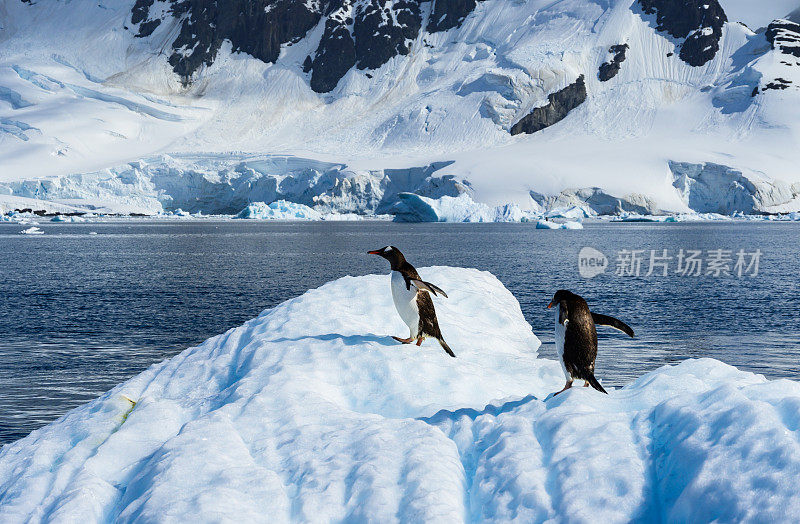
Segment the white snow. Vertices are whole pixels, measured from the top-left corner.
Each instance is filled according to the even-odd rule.
[[[167,62],[167,49],[179,27],[169,16],[150,38],[141,39],[125,28],[133,1],[41,2],[4,2],[0,40],[0,182],[59,181],[53,198],[63,202],[70,191],[77,205],[124,212],[119,202],[130,201],[129,210],[157,212],[176,204],[173,199],[203,200],[210,186],[191,176],[177,176],[170,160],[148,168],[114,169],[155,157],[208,154],[220,161],[230,155],[284,155],[337,166],[355,176],[339,177],[340,186],[316,186],[310,197],[337,193],[325,212],[358,212],[384,178],[375,174],[385,170],[418,168],[436,162],[453,162],[435,174],[469,182],[471,199],[490,207],[518,204],[521,212],[537,211],[529,191],[554,196],[566,188],[600,187],[613,196],[644,195],[669,212],[691,212],[674,183],[668,161],[727,166],[748,178],[789,187],[798,183],[798,68],[770,48],[764,37],[735,22],[740,19],[754,29],[796,7],[796,0],[776,0],[767,6],[748,0],[722,0],[732,22],[725,25],[718,55],[703,67],[690,67],[674,55],[674,40],[656,32],[629,0],[604,2],[484,0],[459,28],[415,40],[408,55],[394,58],[376,71],[351,70],[331,94],[319,95],[311,91],[300,66],[321,30],[321,25],[299,42],[285,47],[276,64],[264,64],[224,43],[214,64],[202,70],[192,87],[184,89]],[[531,136],[510,136],[508,127],[582,73],[586,78],[588,100],[555,125]],[[221,176],[210,188],[217,199],[237,196],[237,210],[247,201],[273,201],[262,196],[266,185],[253,185],[254,196],[241,195],[233,177]],[[607,82],[597,80],[597,67],[608,58],[608,46],[622,43],[630,46],[618,76]],[[762,192],[760,205],[784,212],[800,210],[800,185],[791,194]],[[750,93],[778,76],[795,82],[788,90]],[[177,182],[159,193],[152,185],[155,171]],[[399,186],[396,191],[413,191],[425,197],[457,196],[459,192],[432,193]],[[723,204],[727,192],[719,188],[709,193]],[[209,181],[225,169],[203,174]],[[254,174],[243,168],[239,180]],[[240,162],[231,158],[230,171]]]
[[[470,269],[435,267],[419,269],[422,277],[444,288],[451,298],[434,299],[443,333],[458,358],[449,358],[434,341],[420,347],[396,344],[388,335],[407,332],[392,303],[388,275],[344,277],[266,311],[257,318],[159,364],[0,451],[0,521],[236,522],[361,521],[394,522],[519,522],[740,521],[795,521],[800,518],[800,499],[795,482],[800,476],[800,384],[787,380],[770,381],[710,359],[690,360],[654,371],[607,396],[590,389],[575,388],[545,402],[541,400],[564,384],[559,363],[537,358],[538,342],[513,296],[491,274]]]

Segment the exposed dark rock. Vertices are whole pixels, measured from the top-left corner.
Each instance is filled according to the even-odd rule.
[[[575,82],[548,96],[548,104],[544,106],[535,108],[531,113],[524,117],[513,126],[510,131],[512,135],[523,133],[534,133],[552,125],[565,118],[570,111],[584,102],[587,96],[584,75],[580,75]]]
[[[713,59],[719,49],[719,44],[722,34],[722,27],[727,20],[727,16],[717,0],[637,0],[646,14],[656,14],[657,30],[667,33],[677,39],[683,40],[678,57],[691,66],[700,66]]]
[[[791,81],[781,78],[776,78],[774,81],[769,83],[764,86],[763,91],[772,90],[783,90],[788,88],[792,83]]]
[[[154,0],[137,0],[132,9],[131,24],[138,24],[148,18],[150,8],[154,2]]]
[[[475,8],[477,4],[477,0],[433,0],[434,3],[427,27],[428,32],[439,32],[446,31],[460,25],[463,21]]]
[[[603,63],[599,68],[598,75],[599,80],[604,82],[609,80],[617,75],[621,68],[622,63],[626,57],[626,52],[629,47],[627,44],[619,44],[610,47],[608,52],[613,54],[611,61]]]
[[[787,20],[776,20],[769,24],[765,34],[773,49],[781,50],[782,53],[800,57],[800,24]]]
[[[330,17],[326,22],[325,28],[315,57],[312,63],[312,73],[310,85],[313,90],[319,93],[328,92],[334,89],[339,81],[356,63],[356,52],[355,43],[344,21],[339,21]]]
[[[160,24],[162,19],[157,18],[153,19],[149,19],[149,11],[155,0],[137,0],[132,9],[131,24],[135,25],[139,23],[139,28],[136,37],[143,38],[151,35]]]
[[[139,31],[135,36],[139,38],[150,36],[161,23],[161,19],[156,19],[141,23],[139,27]]]
[[[303,71],[312,73],[311,88],[318,92],[330,92],[350,68],[373,69],[380,67],[395,56],[409,54],[411,42],[420,36],[422,21],[420,4],[432,0],[321,0],[316,3],[299,0],[169,0],[169,16],[181,20],[179,33],[173,42],[169,62],[184,84],[188,85],[199,68],[212,64],[223,42],[229,41],[234,52],[243,52],[267,63],[276,61],[282,45],[298,41],[320,22],[324,22],[323,34],[317,49],[303,62]],[[478,0],[436,0],[428,27],[429,31],[442,31],[458,26],[475,7]],[[149,18],[155,0],[136,0],[131,11],[131,25],[138,26],[137,37],[149,37],[162,22],[162,18]]]
[[[357,67],[361,69],[375,69],[381,66],[397,55],[406,55],[411,51],[406,41],[415,39],[418,35],[421,25],[421,17],[419,3],[415,1],[401,0],[395,3],[390,0],[371,0],[363,8],[357,11],[353,26],[353,35],[356,47]]]
[[[230,41],[234,51],[247,53],[265,62],[274,62],[278,58],[281,45],[301,38],[320,21],[321,13],[303,2],[275,0],[193,0],[177,1],[173,0],[172,11],[173,16],[186,16],[178,36],[172,45],[174,51],[169,60],[175,72],[181,76],[185,83],[189,82],[193,73],[203,64],[208,65],[212,64],[223,41]]]

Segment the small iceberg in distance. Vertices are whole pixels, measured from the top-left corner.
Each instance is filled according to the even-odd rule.
[[[569,229],[576,230],[583,229],[583,225],[579,222],[575,221],[557,222],[546,220],[539,220],[536,224],[536,229]]]
[[[73,223],[86,222],[86,218],[79,216],[71,216],[59,214],[55,216],[51,219],[51,222],[69,223]]]
[[[23,230],[19,232],[20,234],[31,235],[43,235],[44,233],[45,232],[38,227],[34,226],[27,229]]]
[[[234,218],[241,219],[273,220],[321,220],[322,216],[319,212],[303,204],[294,203],[284,200],[278,200],[267,204],[264,202],[254,202],[249,204],[237,214]]]

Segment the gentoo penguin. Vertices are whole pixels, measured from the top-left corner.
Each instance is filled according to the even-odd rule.
[[[439,328],[433,303],[429,293],[447,297],[445,292],[433,284],[423,281],[415,268],[408,262],[400,251],[395,246],[388,246],[367,253],[383,257],[391,263],[391,288],[394,304],[402,320],[409,326],[410,336],[405,339],[393,336],[394,339],[404,344],[408,344],[415,340],[418,347],[426,337],[431,337],[436,339],[448,355],[455,357],[453,352],[444,340]]]
[[[607,393],[595,378],[594,369],[597,352],[597,337],[595,325],[603,325],[612,327],[634,337],[634,331],[626,324],[616,318],[591,312],[585,300],[580,296],[565,290],[558,290],[547,307],[559,306],[555,309],[555,335],[556,345],[562,367],[566,377],[566,383],[563,389],[554,394],[559,394],[572,386],[573,380],[580,379],[585,381],[585,387],[590,385],[600,392]]]

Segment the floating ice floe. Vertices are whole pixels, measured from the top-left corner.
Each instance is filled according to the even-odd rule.
[[[73,223],[82,222],[86,222],[86,219],[80,216],[56,215],[51,220],[52,222]]]
[[[458,358],[449,358],[434,341],[418,346],[398,344],[387,335],[405,335],[407,328],[395,312],[387,275],[344,277],[266,311],[253,320],[160,363],[0,451],[0,521],[206,521],[217,517],[239,522],[289,522],[310,521],[519,522],[742,521],[797,521],[800,517],[800,428],[800,383],[787,380],[770,381],[711,359],[692,360],[659,369],[608,395],[578,387],[544,402],[548,394],[561,388],[564,379],[558,362],[537,358],[538,342],[515,299],[493,275],[468,268],[420,268],[421,275],[446,290],[450,299],[434,299],[443,333]]]
[[[611,217],[609,221],[618,222],[677,222],[685,220],[685,215],[673,216],[675,215],[651,215],[627,212],[621,212],[620,214]]]
[[[583,229],[583,225],[579,222],[575,221],[560,222],[556,222],[548,220],[539,220],[536,224],[537,229]]]
[[[27,229],[20,231],[20,234],[33,235],[40,235],[45,234],[43,233],[45,232],[38,227],[34,226]]]
[[[22,213],[15,211],[13,211],[6,214],[0,214],[0,222],[9,222],[21,224],[37,224],[36,220],[35,222],[36,215],[29,213]]]
[[[791,213],[773,215],[753,216],[747,217],[750,219],[762,220],[775,221],[800,221],[800,212],[789,212]]]
[[[364,216],[353,213],[329,213],[321,215],[321,219],[327,221],[358,221],[366,219]],[[380,215],[376,215],[368,217],[371,219],[388,219],[389,217]]]
[[[299,204],[283,200],[279,200],[267,204],[263,202],[256,202],[248,204],[245,208],[236,215],[235,218],[244,219],[283,220],[321,220],[322,216],[319,212],[303,204]]]

